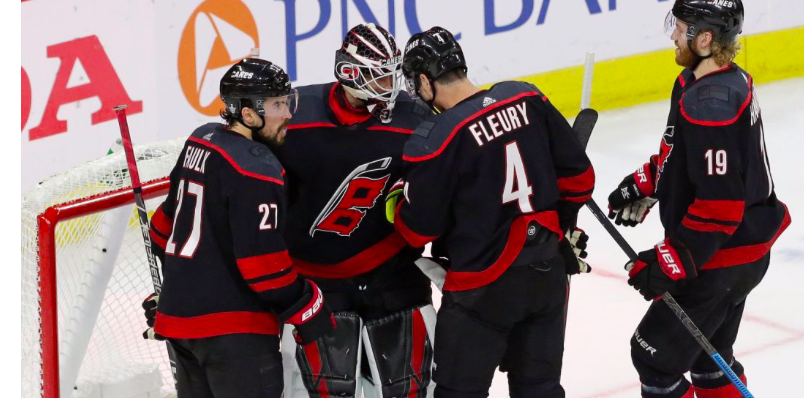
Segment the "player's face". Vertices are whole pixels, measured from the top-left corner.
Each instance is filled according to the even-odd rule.
[[[680,20],[676,19],[675,24],[675,28],[671,34],[671,38],[674,42],[676,47],[675,54],[675,61],[679,66],[686,67],[690,67],[695,64],[696,57],[688,46],[686,33],[689,25]]]
[[[260,137],[274,147],[283,145],[288,125],[292,118],[292,114],[295,110],[295,103],[291,96],[280,97],[267,98],[263,106],[265,116],[264,117],[265,123],[262,129],[258,133]]]

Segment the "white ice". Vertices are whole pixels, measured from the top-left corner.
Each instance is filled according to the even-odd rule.
[[[749,390],[758,398],[779,397],[804,397],[800,379],[804,374],[804,307],[800,296],[804,279],[804,220],[804,187],[799,156],[804,156],[804,78],[797,78],[756,86],[762,111],[768,150],[777,196],[790,207],[793,223],[773,247],[771,266],[763,281],[749,296],[735,349],[735,355],[745,367]],[[649,305],[627,283],[623,266],[627,258],[589,212],[583,208],[579,224],[590,235],[589,260],[594,269],[592,274],[573,277],[572,282],[562,381],[568,398],[637,398],[641,396],[637,374],[631,365],[629,339]],[[602,112],[589,144],[589,153],[596,170],[597,186],[594,198],[603,208],[610,192],[626,174],[634,170],[656,151],[667,120],[669,99],[624,109]],[[648,216],[646,223],[635,229],[619,229],[637,251],[647,250],[664,236],[656,211]],[[490,397],[508,397],[507,379],[504,374],[497,372],[492,387]]]

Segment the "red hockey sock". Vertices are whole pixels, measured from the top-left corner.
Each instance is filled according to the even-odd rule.
[[[697,398],[742,398],[742,395],[736,387],[732,383],[722,387],[711,389],[702,388],[698,387],[694,387],[695,393]],[[739,378],[743,383],[747,385],[747,380],[744,374],[739,377]]]

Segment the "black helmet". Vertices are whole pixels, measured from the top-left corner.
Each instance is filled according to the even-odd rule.
[[[296,96],[295,91],[291,87],[290,79],[283,69],[268,61],[256,58],[245,58],[231,67],[220,81],[220,96],[230,114],[238,118],[243,107],[253,108],[261,116],[265,115],[263,104],[266,98],[289,96]],[[296,109],[291,109],[292,114]]]
[[[737,36],[742,30],[744,18],[744,8],[741,0],[676,0],[671,12],[672,16],[690,25],[687,34],[689,42],[702,30],[707,29],[714,31],[714,41],[729,43],[735,41]]]
[[[466,72],[467,68],[466,63],[461,47],[449,31],[440,27],[434,27],[426,31],[413,35],[406,45],[402,69],[407,83],[408,92],[412,95],[418,95],[419,85],[418,74],[424,74],[432,82],[445,73],[459,68]]]

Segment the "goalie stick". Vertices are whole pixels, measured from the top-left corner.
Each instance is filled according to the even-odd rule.
[[[692,336],[716,364],[727,376],[731,382],[745,398],[753,398],[753,396],[734,372],[677,302],[670,293],[665,292],[661,297]],[[637,254],[602,211],[594,200],[591,199],[585,203],[593,215],[602,225],[632,262],[637,260]],[[583,109],[573,124],[573,128],[578,134],[577,138],[585,149],[597,118],[597,112],[590,109]],[[581,119],[585,111],[594,111],[594,120],[590,114]]]
[[[142,185],[139,177],[138,170],[129,131],[125,109],[126,105],[121,105],[113,108],[116,112],[121,134],[122,142],[128,166],[129,174],[131,181],[137,209],[139,222],[150,270],[151,277],[154,287],[154,291],[158,296],[161,292],[162,284],[158,266],[152,250],[152,244],[149,232],[149,221],[144,201],[142,195]],[[172,374],[175,384],[176,378],[176,370],[175,353],[169,341],[165,341]]]

